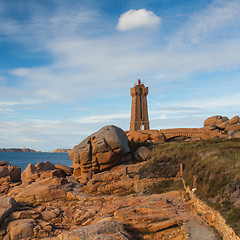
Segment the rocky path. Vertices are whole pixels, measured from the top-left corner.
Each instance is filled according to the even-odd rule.
[[[188,233],[187,239],[198,240],[214,240],[221,239],[215,232],[215,231],[208,226],[207,227],[205,223],[200,223],[196,221],[197,222],[191,222],[187,224],[186,224],[188,229],[189,235]]]
[[[190,201],[184,201],[183,198],[184,193],[180,191],[173,191],[161,194],[145,195],[141,196],[134,194],[122,197],[113,196],[97,196],[89,198],[87,195],[78,195],[79,200],[83,200],[88,202],[88,208],[92,212],[97,209],[96,215],[85,221],[92,224],[97,223],[99,219],[107,217],[116,220],[124,225],[127,231],[134,234],[135,239],[153,240],[156,239],[168,239],[181,240],[185,239],[200,240],[218,240],[221,238],[216,234],[215,230],[208,226],[207,224],[193,209]]]
[[[179,215],[183,222],[184,231],[186,232],[186,237],[187,239],[196,240],[218,240],[222,238],[217,234],[216,230],[212,228],[199,216],[197,214],[194,210],[189,203],[183,202],[180,198],[172,197],[170,192],[165,194],[166,195],[172,205],[172,207],[176,209],[176,213]]]

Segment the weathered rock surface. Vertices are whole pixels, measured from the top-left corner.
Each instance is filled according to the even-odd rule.
[[[91,172],[98,172],[107,170],[116,165],[120,164],[129,160],[131,156],[130,151],[128,144],[128,140],[124,131],[117,127],[113,126],[106,126],[99,130],[98,132],[94,133],[88,137],[70,151],[69,155],[73,162],[74,172],[74,177],[81,182],[86,183],[91,177]]]
[[[233,125],[239,123],[240,121],[240,120],[239,116],[237,116],[233,117],[233,118],[229,120],[229,125]]]
[[[71,167],[66,166],[61,164],[57,164],[54,166],[58,169],[60,169],[65,172],[66,175],[69,176],[73,174],[73,168]]]
[[[17,206],[17,204],[15,200],[14,199],[14,198],[7,196],[0,196],[0,225],[1,225],[5,218],[9,216],[10,214],[16,210]]]
[[[40,162],[35,165],[35,166],[38,170],[40,172],[50,171],[56,169],[55,165],[48,161],[44,161],[46,162]]]
[[[148,148],[143,146],[138,149],[137,150],[134,155],[134,156],[139,162],[146,161],[150,155],[151,154],[151,150]]]
[[[10,166],[11,164],[9,162],[5,161],[0,161],[0,166]]]
[[[226,127],[226,131],[232,131],[233,130],[240,131],[240,123],[236,123],[236,124],[229,125]]]
[[[17,202],[23,202],[31,204],[33,203],[50,201],[58,199],[66,198],[67,194],[67,186],[63,185],[68,182],[67,181],[66,179],[56,178],[46,178],[33,183],[29,185],[25,184],[23,184],[14,188],[14,189],[10,191],[8,195],[14,197]]]
[[[11,166],[11,164],[9,162],[5,161],[0,161],[0,195],[8,193],[9,190],[14,187],[21,184],[21,168],[17,166]]]
[[[129,234],[124,228],[123,224],[115,220],[111,219],[103,219],[98,223],[92,224],[84,227],[78,228],[68,232],[65,232],[56,237],[56,240],[66,239],[71,240],[86,240],[97,239],[108,240],[112,239],[117,240],[125,240],[132,239],[132,238]]]
[[[228,134],[229,138],[240,138],[240,131],[233,130],[229,130],[231,131],[228,131]]]
[[[134,142],[143,143],[149,141],[153,142],[154,143],[161,143],[166,142],[166,138],[165,138],[164,134],[157,130],[144,130],[140,131],[141,130],[137,131],[126,131],[126,134],[129,140],[130,141]]]
[[[137,142],[141,142],[139,143],[145,142],[150,139],[150,135],[145,133],[146,132],[140,131],[127,131],[126,133],[129,140],[130,141]]]
[[[9,163],[5,161],[0,161],[0,178],[6,177],[8,176],[10,177],[10,181],[13,182],[19,182],[21,178],[21,168],[17,166],[13,166]]]
[[[217,120],[221,119],[222,117],[219,115],[215,115],[217,116],[213,116],[208,118],[204,121],[204,126],[216,125]]]
[[[34,165],[30,163],[26,168],[21,175],[22,181],[22,182],[27,184],[33,182],[40,177],[40,175],[38,170]]]
[[[41,162],[37,163],[34,167],[34,165],[30,163],[26,168],[22,174],[21,176],[22,180],[23,183],[27,184],[47,178],[52,177],[65,178],[68,173],[69,176],[71,171],[67,166],[61,165],[60,165],[57,167],[55,167],[55,165],[48,161],[44,161],[46,162]]]
[[[25,239],[30,238],[33,234],[33,229],[36,224],[35,220],[33,219],[18,219],[20,220],[16,220],[9,223],[7,230],[8,234],[5,238],[6,239],[8,235],[9,237],[9,239]]]
[[[229,138],[234,136],[230,133],[227,132],[233,131],[237,131],[240,132],[240,121],[239,116],[236,116],[229,120],[227,117],[223,117],[219,115],[218,115],[206,119],[204,122],[204,129],[210,131],[207,133],[209,136],[209,138],[219,137],[220,138],[226,138],[228,133]],[[213,131],[213,130],[216,131],[216,133],[214,136]],[[238,137],[238,134],[235,134],[234,137]],[[218,131],[220,132],[217,133],[217,130]]]
[[[39,239],[45,237],[47,237],[51,235],[53,231],[52,225],[48,223],[41,220],[29,219],[17,219],[19,220],[12,221],[8,224],[7,231],[7,233],[3,240],[5,240],[30,239]]]

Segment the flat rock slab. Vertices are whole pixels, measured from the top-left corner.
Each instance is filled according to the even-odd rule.
[[[131,237],[125,230],[123,224],[115,220],[111,219],[104,219],[98,223],[94,224],[91,224],[85,227],[78,228],[71,231],[60,234],[56,239],[57,240],[67,239],[70,240],[90,240],[95,239],[108,240],[112,239],[117,240],[126,240],[131,239]]]
[[[204,223],[203,223],[196,221],[197,222],[193,222],[187,223],[187,231],[189,234],[189,235],[188,239],[195,240],[219,240],[221,239],[219,235],[210,227]]]

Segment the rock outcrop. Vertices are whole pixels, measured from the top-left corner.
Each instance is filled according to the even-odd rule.
[[[72,160],[74,169],[74,175],[77,180],[83,183],[85,183],[91,178],[91,174],[94,173],[107,170],[114,166],[122,163],[127,161],[131,158],[130,149],[128,143],[128,139],[125,134],[123,130],[115,126],[108,126],[101,128],[98,132],[94,133],[77,145],[70,151],[69,155]]]
[[[66,187],[67,180],[62,178],[54,178],[56,177],[49,178],[49,177],[45,179],[42,179],[29,185],[23,184],[14,188],[14,189],[10,191],[8,195],[14,198],[17,202],[21,202],[31,204],[38,202],[43,202],[66,198],[67,194],[67,190],[68,184]]]
[[[140,162],[145,161],[147,160],[151,153],[151,150],[149,148],[142,146],[143,147],[138,148],[136,152],[134,153],[134,157]]]
[[[0,161],[0,178],[8,177],[9,175],[10,179],[8,179],[12,182],[19,182],[21,178],[21,168],[17,166],[13,166],[8,162],[4,161]]]
[[[55,164],[55,167],[58,169],[63,170],[61,171],[65,172],[66,175],[69,176],[73,174],[73,169],[74,168],[70,167],[60,164]]]
[[[213,130],[218,129],[225,132],[232,131],[237,130],[235,131],[240,131],[240,121],[239,116],[236,116],[231,119],[226,118],[228,117],[223,117],[220,115],[216,115],[218,116],[214,116],[207,118],[204,122],[204,127],[208,127],[209,130]],[[209,128],[210,126],[211,128],[211,129]]]
[[[70,175],[70,168],[62,165],[55,165],[48,161],[44,161],[46,162],[40,162],[35,165],[31,164],[32,163],[28,164],[28,165],[24,171],[21,176],[22,180],[23,183],[28,184],[32,182],[38,181],[49,177],[58,177],[63,178],[67,176],[65,175]]]
[[[5,161],[0,161],[0,194],[2,193],[6,193],[12,188],[20,184],[21,184],[21,168],[17,166],[11,166],[11,164],[9,162]]]
[[[11,213],[15,211],[17,207],[17,203],[16,202],[12,197],[6,196],[1,196],[0,199],[0,227],[5,218],[7,218]]]
[[[11,240],[20,239],[38,239],[50,236],[52,234],[53,230],[53,229],[52,225],[44,221],[30,218],[26,218],[28,219],[19,219],[12,221],[9,223],[6,231],[7,233],[5,236],[4,240],[7,239]]]

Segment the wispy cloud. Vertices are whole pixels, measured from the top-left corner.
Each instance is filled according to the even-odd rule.
[[[175,104],[175,106],[179,106],[192,107],[200,108],[204,110],[208,110],[221,109],[223,110],[225,108],[240,108],[240,94],[236,94],[232,95],[225,95],[220,97],[216,97],[206,98],[194,100],[190,102],[189,101],[185,101],[180,103]]]
[[[36,150],[52,151],[56,148],[64,147],[71,148],[75,145],[82,141],[85,137],[92,133],[94,127],[85,125],[80,125],[71,121],[45,121],[43,120],[34,119],[30,120],[27,120],[23,122],[11,121],[0,121],[1,129],[0,142],[0,146],[5,148],[14,147],[22,148],[25,147],[32,148]]]
[[[222,0],[215,0],[206,8],[200,11],[195,12],[190,16],[188,21],[178,30],[176,34],[172,40],[172,44],[179,48],[179,44],[191,44],[198,45],[202,42],[206,43],[212,42],[214,43],[223,41],[225,39],[229,39],[229,37],[235,37],[236,33],[239,37],[240,14],[239,16],[240,8],[240,2],[237,0],[224,1]]]
[[[74,119],[72,120],[73,122],[89,124],[96,123],[100,123],[105,124],[107,122],[111,122],[111,120],[116,119],[129,119],[129,113],[121,113],[119,114],[100,115],[85,117],[86,118]]]
[[[22,109],[38,109],[40,108],[40,104],[42,104],[42,101],[31,99],[25,99],[27,100],[13,101],[0,101],[0,114],[6,114],[10,113],[10,114],[17,110]]]

